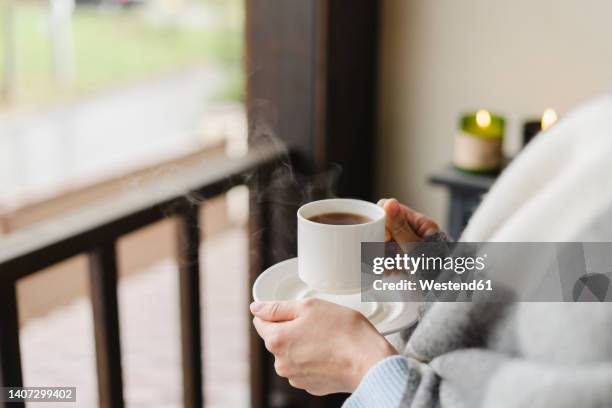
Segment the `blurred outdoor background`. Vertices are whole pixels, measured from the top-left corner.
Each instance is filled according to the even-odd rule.
[[[243,67],[244,3],[239,0],[1,0],[0,41],[0,237],[104,199],[115,197],[133,188],[198,163],[205,158],[223,155],[239,156],[246,152],[246,119],[243,105],[244,83]],[[177,289],[173,239],[174,222],[169,219],[124,238],[120,243],[120,302],[126,402],[131,406],[170,407],[182,404]],[[91,307],[86,297],[89,293],[86,256],[79,256],[17,283],[25,385],[77,385],[79,406],[96,406],[97,398]],[[238,286],[218,279],[206,283],[205,289],[207,348],[216,352],[206,356],[208,402],[215,406],[242,406],[247,404],[246,281],[237,278]],[[229,258],[228,270],[240,278],[245,273],[247,250],[243,227],[246,214],[245,192],[239,190],[205,204],[209,271]]]

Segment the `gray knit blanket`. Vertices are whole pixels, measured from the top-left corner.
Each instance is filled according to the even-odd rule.
[[[566,407],[612,407],[612,303],[437,303],[429,305],[405,345],[403,354],[409,359],[409,380],[405,385],[402,407],[437,407],[452,408],[491,407],[508,408],[529,407],[533,408]],[[576,239],[582,241],[603,241],[610,236],[612,224],[612,210],[603,214]]]

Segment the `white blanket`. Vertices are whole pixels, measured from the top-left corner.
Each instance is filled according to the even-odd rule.
[[[581,107],[566,116],[558,123],[535,138],[504,171],[470,221],[461,238],[462,241],[532,242],[537,241],[559,242],[575,240],[586,226],[612,206],[612,97],[607,95]],[[603,238],[612,241],[612,236]]]

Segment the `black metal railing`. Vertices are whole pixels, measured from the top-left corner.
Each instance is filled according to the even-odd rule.
[[[202,358],[199,246],[201,221],[197,218],[199,206],[207,199],[220,195],[236,185],[247,184],[251,189],[250,212],[250,230],[259,232],[250,244],[249,289],[258,274],[270,259],[266,252],[269,240],[269,211],[261,200],[257,200],[257,184],[265,183],[276,162],[284,153],[279,149],[272,146],[250,152],[244,157],[236,159],[225,158],[213,159],[162,179],[155,183],[128,191],[118,197],[20,231],[0,239],[0,387],[23,386],[19,340],[19,325],[16,290],[16,281],[78,254],[88,253],[90,274],[99,397],[100,407],[120,407],[124,406],[117,298],[117,240],[126,234],[170,216],[178,218],[177,241],[179,265],[179,283],[183,387],[183,398],[185,407],[200,407],[204,405]],[[266,356],[261,342],[251,331],[251,397],[253,406],[264,406],[268,388]],[[25,406],[11,402],[10,407]]]

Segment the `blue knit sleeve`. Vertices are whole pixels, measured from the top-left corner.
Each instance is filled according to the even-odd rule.
[[[391,356],[381,361],[375,365],[368,371],[355,391],[346,401],[343,408],[397,408],[401,405],[409,380],[409,362],[404,356]]]

